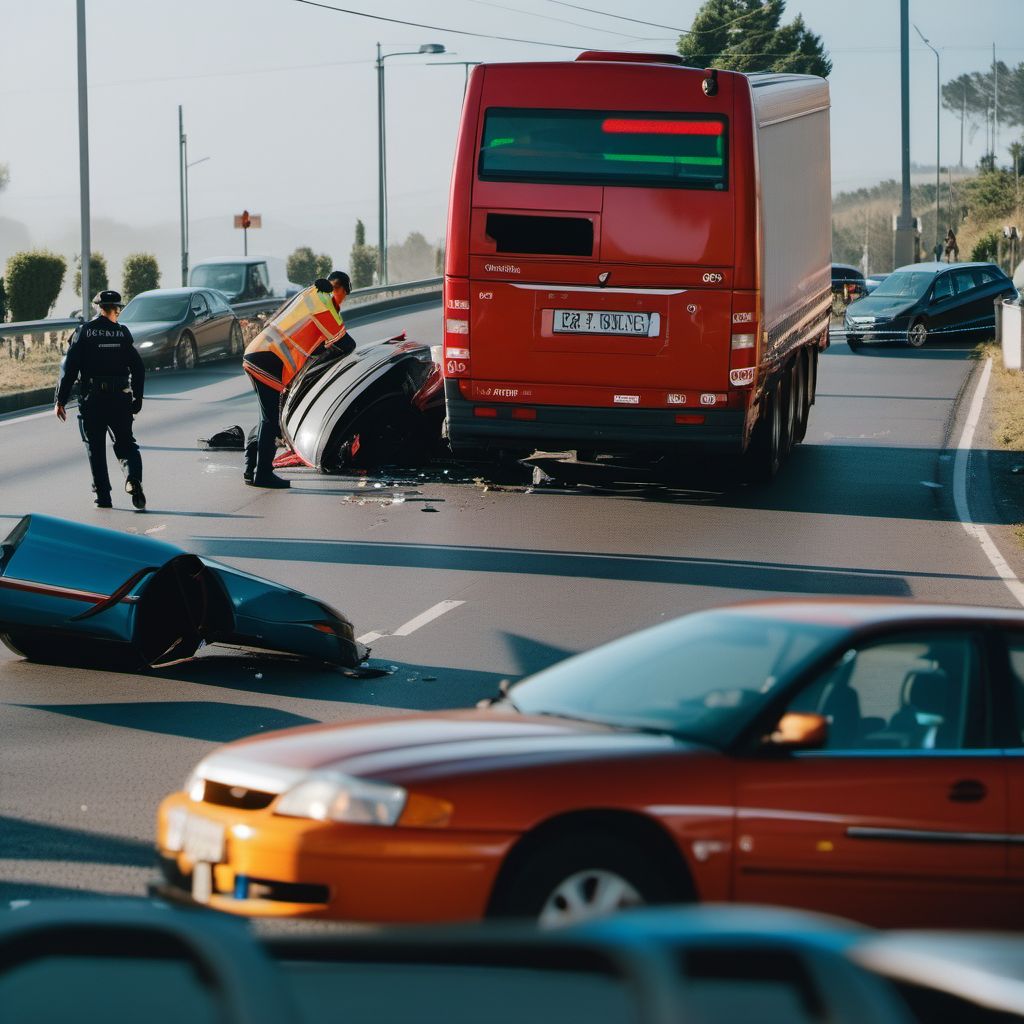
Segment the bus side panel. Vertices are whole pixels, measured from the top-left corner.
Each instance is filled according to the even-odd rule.
[[[465,97],[453,166],[450,190],[445,257],[445,275],[467,278],[469,271],[469,255],[467,243],[477,147],[477,127],[479,120],[479,109],[486,69],[478,66],[471,74]]]
[[[761,197],[761,279],[764,329],[768,332],[769,347],[764,356],[769,370],[783,361],[794,346],[803,342],[810,333],[828,329],[827,299],[830,287],[831,211],[828,110],[822,110],[761,127],[758,133],[758,156]]]

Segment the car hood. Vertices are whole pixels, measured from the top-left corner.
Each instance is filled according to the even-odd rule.
[[[878,318],[892,318],[907,312],[917,304],[903,299],[895,299],[871,294],[852,303],[847,307],[846,314],[847,318],[855,318],[861,316],[872,316]]]
[[[155,336],[165,335],[181,326],[181,321],[160,321],[156,322],[141,322],[136,324],[130,323],[126,324],[136,342],[143,340],[152,340]]]
[[[631,732],[563,719],[530,717],[501,711],[475,710],[400,717],[343,725],[333,724],[292,729],[231,744],[206,757],[196,769],[201,777],[224,784],[280,794],[312,771],[331,771],[401,783],[429,774],[433,778],[513,766],[524,766],[671,751],[686,746],[674,737]]]

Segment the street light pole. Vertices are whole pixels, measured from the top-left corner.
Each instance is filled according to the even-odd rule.
[[[910,159],[909,67],[909,0],[900,0],[901,85],[901,204],[894,241],[896,266],[915,262],[916,250],[911,204]]]
[[[89,319],[87,313],[91,311],[90,280],[91,248],[90,225],[90,189],[89,166],[87,69],[85,0],[77,0],[77,50],[80,175],[81,264],[82,321]]]
[[[936,191],[935,195],[936,237],[935,255],[940,251],[940,187],[941,183],[940,176],[940,101],[941,97],[940,70],[940,54],[930,43],[915,23],[914,28],[924,43],[934,54],[936,58]]]
[[[381,45],[378,41],[376,62],[378,110],[378,285],[388,285],[387,246],[386,148],[385,95],[384,62],[388,57],[425,54],[440,54],[445,52],[445,48],[442,44],[430,43],[423,44],[415,51],[405,51],[386,54],[381,53]]]
[[[186,187],[185,183],[186,169],[186,138],[183,128],[183,114],[181,104],[178,108],[179,134],[178,144],[179,150],[179,188],[180,210],[180,241],[181,263],[181,284],[184,288],[187,284],[188,262],[187,228],[186,223]]]

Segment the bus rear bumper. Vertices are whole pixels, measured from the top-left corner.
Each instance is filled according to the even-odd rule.
[[[472,402],[461,397],[457,380],[445,380],[445,391],[448,436],[454,451],[477,449],[524,448],[562,450],[585,448],[604,452],[645,450],[682,451],[714,450],[739,453],[744,430],[745,410],[700,408],[644,409]],[[495,410],[495,415],[478,416],[474,410],[481,406]],[[537,418],[516,418],[517,409],[520,417],[526,409]]]

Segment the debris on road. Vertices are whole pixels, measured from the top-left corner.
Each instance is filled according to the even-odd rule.
[[[0,643],[31,661],[75,666],[134,670],[190,659],[204,643],[220,643],[291,654],[342,667],[355,668],[369,656],[367,648],[355,640],[351,623],[327,604],[285,586],[244,573],[154,538],[70,522],[37,513],[24,516],[0,545]]]
[[[208,450],[223,451],[242,451],[245,447],[245,435],[241,426],[235,425],[216,432],[209,438],[198,438],[198,444]]]

